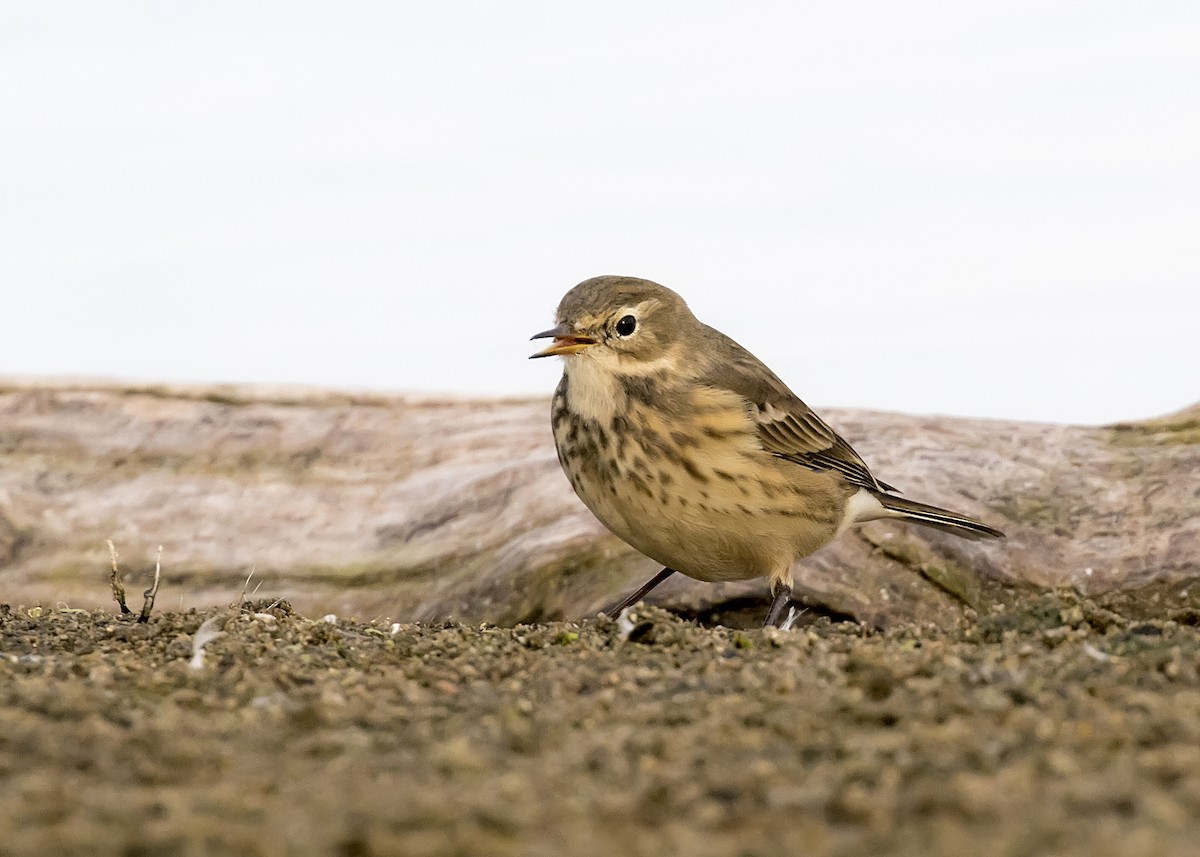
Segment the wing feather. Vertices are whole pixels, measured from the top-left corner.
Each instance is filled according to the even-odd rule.
[[[742,397],[755,421],[760,441],[765,451],[813,470],[837,472],[850,483],[876,491],[896,491],[893,487],[878,480],[853,448],[785,385],[768,367],[732,340],[709,327],[705,336],[724,341],[712,353],[731,355],[731,359],[712,367],[700,380],[707,385],[732,392]]]

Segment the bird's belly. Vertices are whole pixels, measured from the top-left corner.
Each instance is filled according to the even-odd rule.
[[[638,501],[615,503],[598,492],[593,496],[580,492],[581,498],[601,522],[615,534],[640,552],[662,564],[695,579],[709,582],[747,579],[767,575],[782,564],[790,561],[786,535],[758,532],[750,536],[748,525],[762,523],[748,517],[701,510],[683,514],[673,514],[658,505]]]
[[[603,524],[638,551],[681,573],[703,581],[739,580],[762,576],[789,577],[793,561],[812,552],[834,538],[841,513],[832,499],[792,484],[772,469],[767,455],[736,433],[665,434],[636,420],[617,440],[613,432],[587,420],[564,418],[554,426],[560,462],[577,494]]]

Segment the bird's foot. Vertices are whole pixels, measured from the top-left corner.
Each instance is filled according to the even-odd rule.
[[[796,616],[795,608],[791,606],[793,590],[790,585],[779,583],[772,588],[773,601],[768,613],[763,627],[774,627],[779,628],[790,627]]]

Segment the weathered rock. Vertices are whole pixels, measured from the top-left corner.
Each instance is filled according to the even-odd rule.
[[[476,400],[237,387],[122,387],[92,383],[8,382],[0,386],[0,569],[4,600],[96,606],[108,602],[106,537],[121,549],[133,600],[159,543],[163,545],[164,580],[158,603],[165,608],[235,600],[252,569],[251,589],[287,598],[303,612],[497,622],[581,616],[595,611],[658,569],[604,530],[573,495],[555,460],[545,399]],[[1169,418],[1107,427],[1077,427],[828,410],[824,413],[882,477],[917,499],[972,513],[1009,533],[1003,543],[971,542],[912,526],[878,523],[862,527],[797,566],[797,584],[810,601],[866,621],[956,623],[987,587],[1001,581],[1097,592],[1200,577],[1200,411],[1200,405]],[[676,577],[654,594],[658,603],[698,611],[765,596],[762,581],[713,586]]]

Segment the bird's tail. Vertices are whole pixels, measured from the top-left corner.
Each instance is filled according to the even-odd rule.
[[[990,538],[1004,538],[1004,533],[970,517],[934,506],[921,503],[888,494],[872,492],[873,496],[888,511],[886,517],[906,520],[948,532],[971,539]]]

